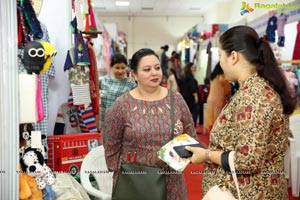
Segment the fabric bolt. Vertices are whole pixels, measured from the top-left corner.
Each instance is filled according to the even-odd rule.
[[[241,195],[241,199],[259,200],[288,199],[287,187],[284,170],[284,157],[288,147],[289,125],[289,116],[283,114],[283,109],[280,97],[268,83],[266,80],[256,75],[255,75],[240,83],[240,88],[224,108],[218,117],[210,133],[210,151],[235,151],[234,163],[238,179]],[[203,174],[203,181],[202,186],[204,195],[212,186],[219,184],[223,184],[226,177],[225,171],[220,166],[213,163],[206,163],[204,171],[209,171],[209,174]],[[231,192],[237,197],[237,192],[233,180],[229,180],[228,185]]]
[[[34,128],[35,130],[39,130],[41,131],[43,135],[47,136],[48,134],[48,93],[49,77],[53,77],[55,76],[55,72],[54,63],[52,62],[49,68],[45,73],[41,74],[41,82],[42,94],[44,114],[44,119],[39,122],[34,124]],[[49,42],[50,42],[50,40],[48,32],[46,26],[41,22],[40,22],[43,33],[43,37],[42,40]],[[21,59],[18,59],[18,73],[26,73],[26,71],[22,62]],[[42,139],[42,144],[46,147],[45,158],[46,159],[48,158],[47,149],[48,145],[47,144],[47,137],[44,138],[46,139]],[[23,54],[23,49],[19,47],[18,52],[18,56],[22,56]]]
[[[108,75],[107,76],[101,77],[100,78],[100,88],[101,94],[100,99],[101,97],[100,112],[100,127],[102,128],[104,124],[104,118],[106,110],[112,105],[117,98],[118,97],[136,87],[136,83],[133,82],[130,78],[118,79],[112,77]]]
[[[105,123],[103,131],[103,141],[106,153],[106,160],[109,171],[114,171],[113,179],[115,185],[118,174],[118,171],[120,163],[129,163],[127,156],[128,152],[136,152],[136,164],[157,167],[166,166],[166,164],[158,158],[157,151],[170,140],[172,128],[171,127],[170,105],[171,105],[170,93],[163,99],[155,101],[145,101],[136,99],[131,96],[130,93],[125,93],[116,100],[112,107],[107,110],[105,117],[109,123]],[[175,136],[178,134],[185,133],[189,134],[191,137],[196,138],[196,134],[192,118],[189,110],[181,95],[177,92],[173,93],[175,102],[175,126],[176,132],[174,132]],[[187,193],[183,174],[177,172],[168,167],[167,174],[167,200],[187,200]]]
[[[80,105],[82,104],[87,105],[91,103],[90,91],[89,84],[76,85],[72,84],[71,85],[71,86],[73,94],[74,105]]]

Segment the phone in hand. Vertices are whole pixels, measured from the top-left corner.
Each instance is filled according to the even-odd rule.
[[[185,149],[186,146],[198,147],[205,148],[202,144],[198,143],[194,144],[190,144],[178,146],[174,146],[173,148],[176,152],[181,158],[187,158],[192,156],[192,152]]]

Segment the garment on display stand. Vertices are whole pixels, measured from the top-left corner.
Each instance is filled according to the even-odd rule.
[[[67,103],[63,103],[59,108],[56,119],[54,130],[54,135],[58,135],[67,133],[70,134],[75,133],[79,133],[81,132],[79,124],[79,121],[76,108],[75,106],[68,106]]]
[[[267,40],[273,43],[275,42],[275,32],[277,28],[277,17],[275,15],[275,11],[272,11],[271,13],[271,17],[269,18],[267,23],[266,34]]]
[[[90,74],[89,72],[90,78],[90,92],[92,104],[93,112],[96,120],[97,126],[98,127],[100,127],[100,106],[99,108],[100,100],[99,80],[96,57],[95,52],[93,47],[93,43],[91,41],[87,41],[86,44],[89,58],[90,62],[89,69],[90,67]]]
[[[278,40],[277,45],[280,47],[284,47],[285,39],[285,33],[284,31],[285,25],[287,21],[288,15],[287,15],[283,13],[281,13],[278,18],[277,30]]]
[[[297,34],[296,38],[295,43],[293,54],[293,58],[294,60],[299,59],[300,59],[300,21],[298,21],[297,28]]]

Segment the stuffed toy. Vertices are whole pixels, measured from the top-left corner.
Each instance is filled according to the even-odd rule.
[[[41,152],[36,149],[30,147],[25,149],[23,157],[21,157],[20,163],[23,171],[29,175],[29,176],[34,177],[39,189],[43,190],[46,186],[47,185],[51,185],[55,182],[55,178],[53,173],[49,167],[45,164],[44,158]]]
[[[42,192],[38,187],[36,183],[34,178],[24,173],[20,172],[19,177],[19,199],[22,200],[41,200],[43,199],[43,195]]]
[[[30,147],[31,147],[31,131],[34,131],[32,124],[28,123],[26,124],[20,124],[19,129],[19,134],[20,146],[19,151],[20,157],[23,157],[25,150],[26,149]],[[45,157],[46,147],[44,146],[42,146],[42,148],[35,149],[42,153],[43,157]],[[46,136],[42,134],[41,139],[45,139],[46,137]]]

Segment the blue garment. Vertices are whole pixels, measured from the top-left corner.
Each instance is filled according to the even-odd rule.
[[[273,17],[270,17],[267,24],[266,33],[267,40],[271,42],[275,42],[275,32],[277,28],[277,17],[275,16],[271,16]]]

